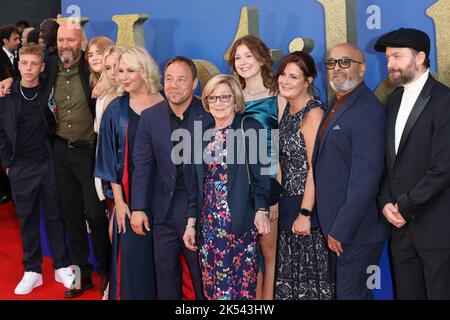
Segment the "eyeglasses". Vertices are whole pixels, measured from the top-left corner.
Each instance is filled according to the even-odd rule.
[[[355,63],[362,64],[362,62],[357,61],[350,58],[345,58],[341,59],[329,59],[325,61],[325,66],[327,70],[333,70],[338,62],[340,68],[345,69],[351,68],[350,67],[352,62]]]
[[[212,104],[216,103],[218,99],[223,103],[226,103],[230,101],[231,97],[233,97],[234,96],[230,94],[226,94],[224,95],[216,96],[210,95],[206,97],[206,101],[210,104]]]

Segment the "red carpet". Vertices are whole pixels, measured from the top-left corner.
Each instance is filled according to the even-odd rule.
[[[14,294],[14,290],[16,286],[21,279],[24,271],[22,263],[23,257],[19,229],[19,222],[15,215],[15,211],[11,202],[5,205],[0,205],[0,300],[63,300],[65,288],[62,284],[54,281],[54,270],[52,266],[52,259],[45,257],[42,267],[43,271],[43,285],[34,289],[29,295],[19,296]],[[93,273],[94,288],[85,292],[81,297],[75,298],[78,300],[100,300],[99,287],[99,277],[97,273]]]

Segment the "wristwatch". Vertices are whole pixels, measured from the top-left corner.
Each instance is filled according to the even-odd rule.
[[[264,213],[264,214],[267,218],[269,215],[269,211],[266,209],[264,208],[260,208],[256,210],[256,212],[260,212]]]
[[[309,217],[311,216],[311,211],[305,208],[301,208],[299,211],[299,215],[300,214],[304,216]]]

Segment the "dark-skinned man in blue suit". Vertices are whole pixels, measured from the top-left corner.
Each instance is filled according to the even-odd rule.
[[[378,265],[388,232],[387,225],[381,221],[376,199],[384,165],[384,133],[385,113],[381,104],[363,81],[366,65],[362,51],[350,44],[340,44],[332,49],[325,63],[330,83],[335,95],[320,125],[313,157],[313,163],[316,188],[317,212],[322,230],[328,241],[328,248],[335,253],[336,271],[336,299],[372,299],[372,292],[367,283],[369,266]]]

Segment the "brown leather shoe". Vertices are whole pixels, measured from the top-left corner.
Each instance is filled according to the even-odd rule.
[[[80,296],[87,290],[93,288],[93,284],[92,280],[90,276],[86,277],[82,277],[81,280],[81,288],[77,289],[76,288],[67,290],[66,289],[64,297],[67,298],[74,298]]]

